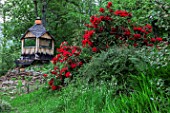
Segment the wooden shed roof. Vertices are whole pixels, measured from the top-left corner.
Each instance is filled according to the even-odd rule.
[[[51,35],[50,34],[48,31],[46,31],[45,27],[41,24],[35,24],[35,25],[28,29],[26,33],[20,38],[23,39],[28,32],[30,32],[35,35],[36,38],[38,38],[45,34],[46,33],[48,33],[48,36],[49,34],[52,38],[54,40],[53,36]]]

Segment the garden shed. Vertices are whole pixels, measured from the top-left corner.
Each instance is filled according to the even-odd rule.
[[[16,64],[26,65],[30,65],[33,61],[49,61],[53,58],[54,52],[54,39],[52,35],[47,31],[46,30],[42,23],[41,19],[39,18],[38,17],[35,21],[35,25],[34,25],[26,31],[26,32],[21,38],[21,58],[17,60]]]

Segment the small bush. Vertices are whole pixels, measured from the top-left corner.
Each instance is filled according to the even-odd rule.
[[[147,68],[147,62],[137,53],[139,52],[138,49],[134,48],[128,49],[130,48],[122,48],[115,46],[111,48],[106,52],[104,52],[104,51],[99,54],[97,54],[92,58],[91,62],[85,65],[84,66],[84,67],[79,70],[80,74],[80,76],[87,78],[87,80],[97,79],[98,80],[100,79],[105,80],[112,79],[110,78],[115,77],[120,80],[117,81],[124,81],[130,73],[136,74],[145,71]]]

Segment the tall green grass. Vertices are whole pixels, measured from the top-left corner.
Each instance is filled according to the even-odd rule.
[[[136,50],[132,51],[127,49],[128,50],[116,50],[114,47],[107,52],[103,52],[99,54],[92,58],[91,62],[86,64],[79,70],[74,73],[76,75],[72,81],[65,87],[63,87],[61,91],[52,91],[45,87],[43,87],[36,91],[29,94],[24,94],[21,96],[17,96],[12,100],[5,97],[1,98],[11,105],[11,113],[169,113],[170,109],[170,89],[169,85],[170,81],[169,77],[170,71],[170,64],[167,63],[164,67],[158,66],[160,62],[165,63],[166,60],[160,61],[158,62],[153,59],[149,59],[150,53],[146,52],[148,55],[143,55],[146,53]],[[48,70],[51,65],[46,65],[48,66],[44,68],[40,67],[44,72]],[[159,59],[163,57],[169,59],[169,55],[165,56],[158,56]],[[148,65],[148,62],[152,62],[153,61],[156,63],[153,65]],[[157,59],[157,54],[160,53],[155,53]]]
[[[96,85],[95,83],[90,85],[80,82],[82,81],[72,84],[71,84],[64,88],[60,91],[52,92],[44,88],[32,93],[19,96],[9,102],[13,108],[14,110],[9,113],[168,113],[170,110],[170,99],[160,92],[156,92],[155,89],[155,85],[150,78],[145,75],[142,74],[137,76],[131,75],[130,75],[135,81],[137,85],[132,86],[133,90],[133,91],[128,94],[126,94],[122,92],[117,93],[116,90],[115,86],[111,83],[107,82],[101,82],[100,84]]]

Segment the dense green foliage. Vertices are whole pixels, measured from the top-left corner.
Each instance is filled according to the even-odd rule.
[[[134,18],[130,21],[135,25],[145,25],[146,22],[152,24],[154,32],[152,35],[159,38],[162,45],[150,47],[142,47],[134,48],[137,46],[126,45],[126,44],[110,46],[100,51],[74,46],[67,46],[67,42],[72,43],[72,45],[81,45],[80,41],[82,38],[84,28],[83,24],[88,23],[89,17],[96,13],[99,8],[102,15],[104,10],[99,7],[105,7],[107,0],[74,0],[70,1],[66,0],[52,1],[49,0],[46,14],[47,20],[46,28],[54,35],[57,44],[65,40],[68,41],[61,44],[60,48],[57,49],[58,53],[53,59],[52,63],[36,69],[29,67],[28,69],[38,70],[44,73],[44,78],[50,79],[42,87],[40,86],[40,90],[28,94],[16,95],[12,95],[15,97],[8,97],[5,93],[0,93],[1,98],[0,101],[0,108],[1,112],[9,112],[14,113],[18,112],[37,113],[99,113],[166,113],[170,112],[170,76],[169,78],[170,72],[170,49],[168,44],[163,43],[161,36],[165,40],[169,40],[168,34],[169,28],[169,18],[166,18],[170,11],[165,11],[163,7],[168,7],[169,2],[168,0],[156,1],[144,0],[140,1],[124,0],[120,1],[116,0],[113,1],[114,10],[116,9],[132,11]],[[13,67],[13,63],[9,63],[19,56],[20,45],[19,40],[22,30],[26,30],[34,19],[34,10],[30,7],[34,3],[30,1],[9,0],[3,7],[5,18],[10,16],[14,19],[4,21],[2,42],[0,50],[1,54],[0,58],[2,66],[0,70],[3,75],[6,70]],[[65,80],[60,86],[59,89],[56,80],[57,77],[60,81]],[[39,0],[38,8],[42,8],[42,1]],[[76,68],[79,61],[81,59],[81,67]],[[10,10],[8,9],[11,5],[17,5]],[[121,21],[114,24],[116,25],[122,25]],[[22,28],[16,25],[23,23]],[[43,15],[39,9],[39,16]],[[30,9],[30,13],[27,12],[26,8]],[[16,8],[23,4],[19,10]],[[30,19],[28,23],[24,21]],[[156,33],[158,29],[160,32]],[[99,38],[105,38],[103,36]],[[71,64],[78,63],[75,65]]]

